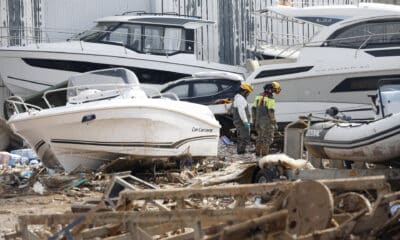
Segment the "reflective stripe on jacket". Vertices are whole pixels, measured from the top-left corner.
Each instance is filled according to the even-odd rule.
[[[271,110],[275,110],[275,99],[273,98],[267,97],[269,96],[264,96],[264,102],[263,106],[266,106],[266,108]],[[260,102],[263,97],[262,95],[257,95],[253,103],[253,107],[256,107],[260,105]]]

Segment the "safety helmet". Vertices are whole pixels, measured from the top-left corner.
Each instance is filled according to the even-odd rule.
[[[265,90],[263,91],[267,91],[267,90],[272,88],[275,93],[279,94],[281,90],[280,85],[279,83],[274,81],[275,82],[269,83],[264,85],[263,89]]]
[[[250,93],[253,92],[253,88],[249,83],[243,82],[240,86],[240,88]]]
[[[281,90],[280,85],[279,83],[274,81],[273,83],[272,81],[272,86],[275,92],[275,93],[279,94]]]

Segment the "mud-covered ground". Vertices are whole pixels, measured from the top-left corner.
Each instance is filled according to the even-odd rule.
[[[93,184],[90,186],[83,185],[71,190],[45,190],[44,194],[42,195],[33,191],[31,187],[28,191],[20,191],[17,186],[13,189],[8,187],[7,190],[1,189],[0,200],[0,239],[4,239],[4,234],[14,232],[18,220],[18,216],[26,215],[66,213],[71,211],[71,204],[84,201],[86,199],[101,198],[103,195],[104,187],[107,183],[107,180],[103,179],[100,184]],[[248,146],[249,153],[242,155],[237,155],[235,144],[227,144],[220,143],[218,156],[207,160],[207,163],[221,162],[226,166],[239,161],[251,161],[255,159],[254,153],[251,153],[252,146]],[[169,183],[170,178],[166,178],[162,185],[171,185],[168,187],[180,187],[176,185],[180,181],[176,181]],[[101,188],[96,189],[96,185],[101,186]],[[157,182],[151,182],[155,184],[160,184]],[[0,185],[5,183],[0,181]]]
[[[4,234],[15,231],[15,227],[18,220],[18,216],[22,215],[39,214],[50,214],[70,212],[71,208],[70,209],[71,203],[83,200],[87,198],[100,198],[102,195],[102,193],[93,191],[89,191],[86,193],[78,194],[74,196],[68,192],[64,193],[55,193],[48,195],[29,195],[25,196],[2,199],[0,199],[0,239],[4,239]]]

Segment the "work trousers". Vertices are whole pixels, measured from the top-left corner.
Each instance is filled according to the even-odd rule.
[[[269,145],[273,142],[274,136],[274,131],[275,125],[270,118],[268,112],[266,109],[261,111],[257,111],[256,118],[256,127],[257,135],[256,144],[261,144],[261,146],[265,145]]]
[[[250,141],[250,129],[247,129],[245,128],[243,123],[236,123],[235,125],[237,132],[237,153],[240,154],[244,154],[246,149],[246,146],[249,145]]]

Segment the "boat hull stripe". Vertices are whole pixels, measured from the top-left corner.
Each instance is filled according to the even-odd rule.
[[[319,146],[331,148],[340,148],[349,149],[361,147],[372,144],[377,142],[382,141],[395,135],[400,134],[400,126],[396,126],[396,127],[389,129],[385,131],[379,132],[373,135],[366,137],[350,141],[341,141],[327,140],[323,140],[319,142],[318,140],[313,140],[308,142],[307,145],[312,146]]]
[[[184,139],[176,142],[175,143],[171,142],[158,142],[160,143],[154,142],[110,142],[88,141],[79,140],[57,139],[51,139],[52,144],[53,143],[69,144],[88,145],[103,146],[120,147],[137,147],[160,148],[178,148],[183,145],[189,142],[201,140],[212,139],[214,139],[218,137],[218,135],[211,135],[209,136],[202,136]]]

